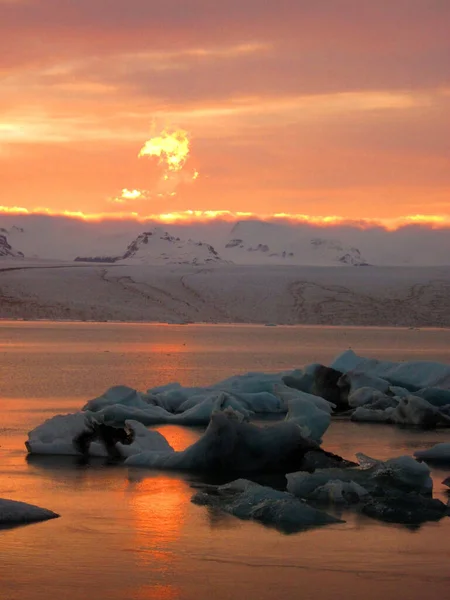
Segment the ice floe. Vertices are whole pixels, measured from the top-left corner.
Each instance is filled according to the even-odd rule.
[[[6,526],[38,522],[60,517],[59,515],[50,510],[23,502],[0,498],[0,526]]]
[[[296,498],[288,492],[280,491],[243,479],[239,479],[230,483],[220,486],[210,486],[203,491],[196,492],[192,499],[195,504],[203,505],[224,511],[240,519],[258,521],[266,525],[274,527],[286,533],[292,533],[312,527],[338,523],[343,522],[336,517],[315,508]]]
[[[59,455],[77,455],[78,453],[73,443],[74,438],[86,428],[86,420],[92,413],[80,412],[66,415],[57,415],[47,420],[28,434],[28,439],[25,443],[29,453],[34,454]],[[165,438],[159,432],[150,430],[137,421],[127,420],[126,424],[134,433],[134,442],[129,445],[117,443],[123,456],[128,456],[150,450],[157,451],[174,451]],[[107,453],[103,445],[94,441],[90,447],[90,456],[106,457]]]
[[[183,451],[173,452],[161,452],[147,451],[129,457],[125,462],[126,466],[167,469],[237,473],[262,473],[273,472],[284,473],[302,468],[305,457],[309,452],[327,455],[318,444],[304,435],[301,427],[293,420],[287,420],[263,427],[244,421],[241,414],[229,407],[223,410],[217,410],[212,414],[209,425],[202,437]],[[330,459],[333,465],[335,460],[341,459],[332,455]]]
[[[450,443],[439,443],[428,449],[424,450],[419,450],[414,453],[414,456],[418,459],[426,461],[430,461],[450,463]]]

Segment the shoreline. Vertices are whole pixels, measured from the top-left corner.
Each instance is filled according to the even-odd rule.
[[[304,323],[284,324],[244,322],[207,322],[203,321],[182,323],[146,320],[138,321],[116,320],[100,320],[60,319],[38,318],[32,319],[17,317],[18,318],[0,317],[0,324],[18,324],[16,323],[43,324],[80,325],[80,324],[93,325],[149,325],[163,327],[193,326],[198,327],[227,327],[234,328],[243,327],[266,328],[270,329],[274,328],[293,329],[320,329],[353,330],[363,329],[367,330],[412,331],[450,331],[450,327],[442,326],[415,326],[393,325],[361,325],[355,324],[351,325],[339,324],[312,324]]]

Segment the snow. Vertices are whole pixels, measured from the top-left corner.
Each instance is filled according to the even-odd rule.
[[[0,526],[9,525],[23,524],[43,521],[59,517],[59,515],[50,510],[26,503],[23,502],[0,498]]]
[[[276,528],[287,533],[292,533],[312,527],[343,522],[339,519],[322,511],[318,510],[299,500],[289,493],[275,490],[244,479],[239,479],[222,486],[214,487],[214,493],[210,493],[201,491],[196,493],[192,499],[194,503],[213,507],[245,520],[251,519]]]
[[[250,323],[415,326],[423,325],[450,326],[450,297],[446,292],[450,279],[450,268],[410,269],[382,268],[348,268],[264,265],[211,265],[207,267],[186,265],[140,265],[72,263],[5,258],[1,261],[2,294],[11,301],[2,303],[1,316],[5,318],[143,321],[180,323],[185,322]],[[430,301],[437,296],[443,299],[430,310]],[[424,290],[421,295],[412,295],[417,286]]]
[[[439,443],[428,449],[424,450],[419,450],[414,452],[414,456],[418,459],[426,461],[428,460],[432,461],[449,462],[450,464],[450,443],[442,442],[444,443]]]

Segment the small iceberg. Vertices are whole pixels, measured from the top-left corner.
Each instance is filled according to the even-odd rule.
[[[430,461],[448,463],[450,464],[450,443],[439,443],[428,449],[415,451],[414,455],[417,459],[425,461]]]
[[[39,522],[56,518],[61,516],[48,509],[41,508],[37,506],[23,502],[0,498],[0,526],[16,525]]]
[[[288,492],[279,491],[253,482],[245,479],[240,479],[221,486],[208,486],[205,491],[199,491],[192,498],[193,503],[217,509],[232,515],[240,519],[257,521],[265,525],[273,527],[285,533],[293,533],[313,527],[345,522],[337,518],[313,507],[298,499]]]

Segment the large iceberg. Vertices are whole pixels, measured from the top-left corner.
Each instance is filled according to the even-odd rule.
[[[38,522],[56,518],[60,516],[59,515],[50,510],[26,503],[23,502],[0,498],[0,526],[14,525]]]
[[[312,527],[343,522],[339,519],[325,512],[312,507],[287,492],[279,491],[244,479],[240,479],[221,486],[211,486],[204,491],[197,492],[192,499],[194,503],[215,508],[245,520],[251,519],[276,528],[286,533],[292,533]]]
[[[310,452],[328,455],[318,444],[304,435],[302,428],[293,419],[262,427],[244,421],[242,415],[230,408],[222,410],[216,410],[212,415],[207,429],[200,439],[183,451],[173,452],[164,452],[146,451],[129,457],[125,462],[126,466],[182,470],[250,473],[279,472],[283,473],[301,469],[305,456]],[[332,455],[331,459],[341,458]]]

